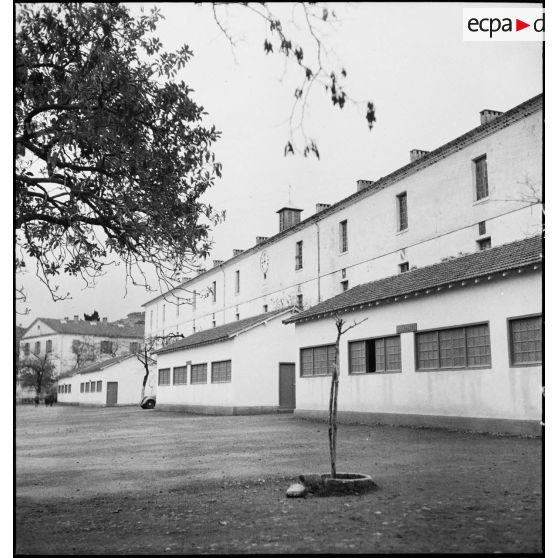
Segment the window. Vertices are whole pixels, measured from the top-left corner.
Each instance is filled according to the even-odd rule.
[[[480,236],[485,235],[486,233],[486,222],[484,221],[482,221],[478,223],[478,232]]]
[[[164,303],[162,306],[162,323],[164,324],[166,320],[166,306]]]
[[[30,345],[29,343],[25,343],[24,346],[24,355],[27,356],[29,355],[30,351]]]
[[[57,390],[59,394],[60,392],[61,394],[61,387],[63,387],[59,385]]]
[[[84,388],[85,384],[84,383],[80,383],[80,391],[82,394],[85,390],[85,386]]]
[[[339,223],[339,246],[341,254],[348,251],[347,225],[347,219]]]
[[[153,330],[153,310],[150,310],[150,329]]]
[[[167,369],[160,369],[158,372],[158,385],[170,385],[170,368],[165,368]]]
[[[300,368],[302,377],[328,375],[332,375],[334,362],[335,362],[335,345],[327,345],[323,346],[306,348],[301,349],[300,354],[301,364]]]
[[[176,318],[179,318],[180,314],[180,304],[178,301],[176,304]]]
[[[344,280],[340,282],[341,287],[341,291],[343,292],[347,291],[349,287],[349,283],[348,280]]]
[[[212,327],[215,328],[216,326],[216,321],[214,318],[212,321]]]
[[[97,381],[97,392],[101,392],[102,390],[102,381]]]
[[[133,354],[138,352],[139,350],[139,342],[130,342],[129,347],[129,352]]]
[[[91,382],[91,387],[90,391],[93,392],[97,391],[96,390],[96,382],[94,381]]]
[[[104,340],[106,341],[101,341],[100,348],[102,354],[111,354],[112,352],[112,341],[108,341]]]
[[[228,360],[227,361],[213,362],[211,366],[211,383],[220,383],[231,382],[232,361]]]
[[[297,300],[296,306],[300,309],[304,308],[303,307],[303,295],[298,293],[296,301]]]
[[[235,272],[235,293],[237,293],[238,294],[240,290],[240,272],[241,271],[237,270]]]
[[[402,273],[409,271],[409,264],[408,262],[404,262],[404,263],[399,264],[399,272]]]
[[[488,197],[489,193],[488,189],[487,166],[487,160],[486,155],[484,155],[474,160],[475,176],[476,200],[480,200]]]
[[[388,337],[349,342],[349,373],[352,374],[381,372],[401,372],[401,357],[400,336],[391,336]]]
[[[303,252],[303,241],[299,241],[296,243],[295,250],[295,270],[297,270],[302,269],[303,265],[303,258],[302,260]]]
[[[197,297],[197,292],[195,289],[192,294],[192,297],[191,301],[192,305],[192,309],[194,310],[196,309]]]
[[[203,383],[203,384],[207,383],[207,363],[197,364],[191,366],[191,384],[199,384]]]
[[[416,354],[418,370],[427,370],[482,367],[486,368],[491,366],[490,341],[488,323],[470,326],[416,333]]]
[[[35,349],[34,353],[38,355],[39,353],[40,355],[41,345],[40,340],[35,343]]]
[[[90,392],[90,382],[86,382],[85,385],[85,392],[88,393]]]
[[[173,383],[174,385],[181,384],[187,384],[187,366],[183,366],[179,367],[175,367],[173,370]]]
[[[71,393],[71,389],[72,387],[73,386],[69,385],[66,387],[68,388],[67,391],[69,393]]]
[[[212,301],[215,302],[216,302],[216,281],[213,281],[212,286]]]
[[[52,351],[52,340],[47,340],[46,343],[46,353],[51,353]]]
[[[407,193],[405,192],[398,195],[397,196],[398,225],[398,231],[402,231],[408,229],[408,222],[407,199]]]
[[[492,238],[489,237],[478,240],[477,241],[477,246],[479,251],[483,251],[491,248],[491,239]]]
[[[509,320],[510,361],[512,365],[534,364],[538,364],[542,363],[542,316],[529,317]]]
[[[241,314],[237,313],[235,315],[237,321],[240,320],[240,315]]]
[[[263,312],[263,313],[267,313],[268,311],[268,305],[266,304],[264,304],[262,308]]]

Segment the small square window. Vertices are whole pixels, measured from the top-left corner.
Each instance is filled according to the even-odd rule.
[[[477,239],[477,243],[478,249],[479,251],[483,251],[491,248],[491,239],[492,238],[489,237],[478,240]]]
[[[409,271],[409,264],[408,262],[404,262],[400,264],[399,265],[399,271],[400,273],[404,273]]]
[[[340,282],[341,290],[341,292],[343,292],[347,291],[349,287],[349,283],[348,280],[344,280]]]

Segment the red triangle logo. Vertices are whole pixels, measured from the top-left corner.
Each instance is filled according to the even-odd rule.
[[[527,23],[521,20],[516,18],[516,31],[519,31],[524,29],[531,26]]]

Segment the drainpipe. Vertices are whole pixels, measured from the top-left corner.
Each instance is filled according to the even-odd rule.
[[[225,309],[226,307],[226,296],[225,279],[225,275],[224,264],[220,264],[220,268],[223,275],[223,313],[224,323],[226,323]]]
[[[321,302],[320,281],[320,233],[319,226],[318,222],[315,222],[317,235],[317,287],[318,299],[318,303]]]

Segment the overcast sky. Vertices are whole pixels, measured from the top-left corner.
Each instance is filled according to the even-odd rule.
[[[411,148],[431,150],[480,124],[479,111],[486,108],[505,111],[542,91],[542,63],[541,42],[462,42],[462,4],[415,3],[333,4],[340,20],[337,30],[328,37],[327,44],[348,71],[346,88],[356,99],[373,100],[377,109],[377,123],[371,132],[367,129],[363,110],[348,105],[340,112],[318,90],[312,98],[306,124],[308,133],[317,140],[322,159],[283,157],[296,73],[286,73],[280,56],[266,56],[263,51],[265,32],[262,22],[238,5],[221,9],[224,20],[229,9],[230,29],[238,43],[233,54],[228,42],[213,20],[210,5],[158,4],[166,18],[157,28],[163,44],[169,51],[187,43],[195,55],[179,77],[195,90],[194,97],[209,113],[207,122],[222,131],[222,138],[215,147],[217,158],[223,165],[223,177],[206,197],[212,205],[227,212],[227,220],[213,231],[215,245],[211,259],[229,259],[234,248],[247,249],[255,243],[255,236],[270,236],[278,232],[278,217],[274,212],[286,203],[291,185],[293,203],[303,210],[302,218],[312,215],[316,203],[333,203],[355,191],[357,178],[374,180],[408,163]],[[34,317],[63,317],[95,310],[113,320],[140,309],[140,305],[155,295],[129,285],[126,298],[122,268],[112,268],[94,289],[83,290],[79,280],[62,280],[62,290],[71,290],[72,300],[54,303],[46,289],[30,274],[24,279],[31,313],[16,320],[27,326]],[[133,4],[130,9],[139,13],[140,4]]]

